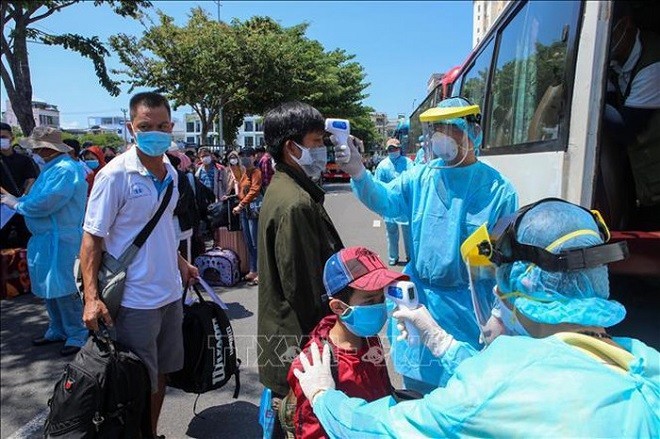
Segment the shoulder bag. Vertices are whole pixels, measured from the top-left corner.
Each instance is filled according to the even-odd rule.
[[[169,182],[165,194],[158,209],[146,225],[142,229],[128,248],[123,252],[119,258],[115,258],[109,253],[104,251],[98,272],[98,290],[102,300],[106,306],[113,320],[115,319],[123,297],[127,271],[128,267],[138,251],[146,241],[160,219],[171,198],[173,190],[173,182]]]

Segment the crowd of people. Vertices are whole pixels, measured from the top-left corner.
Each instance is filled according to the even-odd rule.
[[[478,158],[482,138],[479,107],[460,97],[447,99],[421,116],[424,129],[423,157],[416,165],[401,153],[401,146],[394,138],[387,142],[388,155],[371,174],[365,167],[357,137],[341,143],[332,136],[337,162],[351,177],[352,192],[366,207],[383,216],[387,226],[389,266],[399,263],[399,235],[403,235],[407,263],[402,273],[390,270],[375,252],[363,247],[346,247],[324,207],[325,192],[315,181],[327,158],[323,115],[309,104],[288,101],[268,111],[264,118],[265,149],[243,148],[227,152],[224,159],[212,150],[182,151],[172,143],[172,120],[169,102],[158,93],[146,92],[131,97],[129,131],[136,143],[112,159],[103,148],[63,141],[60,130],[39,127],[19,143],[36,159],[13,155],[11,130],[2,125],[2,161],[19,164],[9,167],[12,185],[3,177],[2,201],[29,230],[28,263],[34,294],[44,299],[50,320],[46,333],[32,342],[37,346],[64,341],[62,355],[72,355],[101,324],[112,329],[116,339],[141,357],[151,379],[151,426],[155,437],[169,374],[183,368],[181,291],[201,275],[191,261],[206,248],[204,236],[218,240],[205,217],[209,203],[231,202],[231,213],[240,218],[249,267],[245,280],[258,287],[259,380],[270,393],[266,409],[282,413],[265,434],[271,437],[374,437],[511,436],[652,437],[660,435],[660,354],[636,339],[612,337],[606,329],[625,318],[625,307],[609,298],[607,264],[626,257],[622,244],[608,244],[609,231],[597,214],[563,200],[547,199],[519,209],[516,190],[504,176]],[[99,295],[99,271],[105,257],[122,258],[135,244],[136,235],[158,211],[162,212],[145,241],[131,253],[120,308],[112,311]],[[405,308],[385,299],[385,290],[402,282],[413,285],[419,307]],[[407,392],[393,390],[378,333],[386,326],[395,372],[402,376]],[[79,257],[84,297],[78,294],[72,266]],[[302,354],[292,359],[290,347]]]

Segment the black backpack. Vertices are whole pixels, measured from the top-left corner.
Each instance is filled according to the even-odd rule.
[[[240,381],[239,368],[241,361],[237,357],[234,335],[229,319],[223,309],[214,302],[205,300],[200,293],[196,286],[192,286],[200,301],[189,305],[184,305],[183,334],[184,342],[184,365],[182,370],[169,374],[169,386],[180,389],[186,392],[199,394],[223,387],[233,375],[235,379],[235,390],[232,398],[237,398],[240,390]]]
[[[62,376],[55,386],[53,394],[48,403],[50,411],[45,423],[44,434],[46,438],[62,437],[67,438],[151,438],[150,407],[151,387],[147,368],[135,354],[109,338],[106,330],[101,334],[94,334],[81,349],[72,362],[66,366]]]

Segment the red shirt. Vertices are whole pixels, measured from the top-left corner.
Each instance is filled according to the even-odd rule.
[[[380,339],[376,336],[363,339],[363,346],[357,351],[339,348],[333,345],[329,337],[329,331],[336,324],[337,316],[333,314],[323,318],[312,332],[310,341],[306,345],[303,351],[308,352],[310,345],[314,340],[322,348],[323,340],[327,341],[333,349],[337,370],[332,372],[336,377],[336,388],[350,397],[361,398],[369,402],[388,396],[391,392],[391,384],[387,370],[383,348]],[[297,399],[296,408],[294,419],[295,425],[295,437],[307,439],[316,438],[327,438],[326,433],[313,412],[311,405],[302,392],[298,380],[293,374],[294,369],[303,369],[297,357],[292,364],[287,377],[288,382]]]

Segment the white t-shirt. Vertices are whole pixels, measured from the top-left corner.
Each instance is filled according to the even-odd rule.
[[[649,65],[639,71],[632,81],[629,94],[624,105],[631,108],[650,109],[660,109],[660,61]],[[621,66],[615,64],[612,66],[614,70],[618,75],[619,88],[624,93],[631,79],[631,74],[641,55],[642,47],[640,37],[640,32],[638,31],[636,37],[636,41],[626,62]],[[608,90],[612,89],[608,85]]]
[[[135,146],[115,158],[98,173],[89,199],[83,229],[93,235],[104,238],[104,250],[115,257],[119,257],[157,210],[166,191],[165,186],[159,195],[151,176],[138,158]],[[129,266],[122,302],[122,306],[139,309],[156,309],[181,298],[182,289],[177,257],[178,242],[173,221],[173,213],[179,197],[177,173],[165,155],[164,160],[168,176],[174,183],[173,193],[169,204],[156,226]]]

